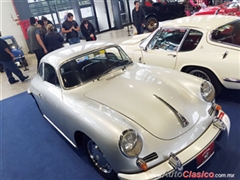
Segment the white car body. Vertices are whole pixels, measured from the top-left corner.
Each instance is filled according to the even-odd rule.
[[[209,145],[213,143],[223,129],[230,129],[226,122],[230,123],[228,117],[222,110],[218,109],[214,101],[214,89],[208,82],[196,77],[175,71],[163,68],[132,63],[127,56],[116,62],[128,62],[127,66],[121,66],[97,75],[85,81],[81,79],[78,84],[72,82],[75,76],[67,76],[71,73],[75,75],[84,75],[86,69],[98,64],[105,65],[112,64],[115,60],[108,58],[104,60],[109,49],[118,49],[122,56],[126,55],[118,45],[95,42],[91,43],[73,45],[54,51],[43,57],[40,64],[38,74],[31,82],[29,92],[35,100],[43,116],[75,147],[80,148],[85,136],[89,138],[86,144],[90,159],[94,159],[94,164],[99,171],[106,170],[105,175],[109,179],[108,175],[114,171],[122,179],[154,179],[180,168],[208,150]],[[124,134],[131,130],[137,133],[136,142],[142,143],[141,151],[132,157],[126,155],[121,144]],[[202,84],[209,84],[208,94],[212,94],[211,100],[206,101]],[[140,160],[146,161],[148,168],[144,171],[136,164]],[[98,158],[106,160],[109,166],[99,166]],[[209,152],[208,156],[200,163],[204,163],[211,157],[213,152]],[[91,155],[93,149],[99,153]],[[82,68],[77,73],[78,66]],[[81,63],[87,63],[82,67]]]
[[[212,73],[224,87],[231,89],[240,89],[240,40],[238,45],[234,44],[215,41],[211,39],[212,32],[217,28],[225,24],[235,21],[239,21],[239,17],[207,15],[202,16],[193,16],[181,18],[160,23],[159,28],[150,34],[136,35],[132,39],[122,42],[120,45],[132,59],[135,62],[141,62],[141,63],[159,66],[185,72],[186,68],[191,67],[198,67],[206,69],[212,72]],[[149,48],[149,45],[155,35],[162,29],[168,29],[166,28],[185,29],[186,33],[180,43],[175,50],[170,50]],[[196,30],[202,33],[202,37],[196,48],[190,51],[181,52],[181,48],[187,36],[187,33],[191,30]],[[237,37],[233,35],[236,41]],[[238,29],[239,33],[240,29]]]

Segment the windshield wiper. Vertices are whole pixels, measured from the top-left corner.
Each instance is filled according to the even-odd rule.
[[[123,66],[122,71],[124,71],[128,65],[132,64],[132,61],[128,61],[126,64],[122,65]],[[120,66],[120,67],[121,67],[122,66]]]

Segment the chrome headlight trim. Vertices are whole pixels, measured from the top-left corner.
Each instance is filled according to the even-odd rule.
[[[131,158],[137,157],[140,153],[142,151],[143,143],[142,139],[135,130],[131,129],[127,129],[129,130],[125,130],[120,137],[119,143],[119,147],[121,151],[126,157]]]
[[[201,85],[200,90],[202,98],[207,102],[213,102],[215,98],[215,90],[212,84],[208,81],[204,81]]]

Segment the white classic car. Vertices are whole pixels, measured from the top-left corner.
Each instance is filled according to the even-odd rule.
[[[76,148],[84,148],[85,152],[91,163],[102,176],[107,179],[113,179],[117,177],[121,179],[156,179],[177,170],[181,170],[183,166],[196,158],[199,166],[205,163],[214,153],[214,144],[216,139],[222,131],[230,128],[230,121],[228,117],[214,101],[215,90],[210,82],[201,79],[187,74],[163,68],[133,63],[123,50],[117,45],[98,42],[73,45],[57,50],[43,57],[39,66],[38,75],[32,80],[28,91],[35,100],[43,116]]]
[[[240,20],[238,17],[228,16],[202,15],[204,16],[191,16],[163,22],[159,26],[153,33],[133,36],[135,37],[122,43],[121,46],[132,59],[135,62],[140,62],[146,64],[154,65],[177,70],[180,71],[195,75],[211,82],[214,86],[217,94],[219,94],[223,86],[230,89],[240,89]]]

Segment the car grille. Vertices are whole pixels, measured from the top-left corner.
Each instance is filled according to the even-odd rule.
[[[214,111],[215,113],[215,106],[213,105],[209,108],[208,112],[211,117]]]
[[[146,163],[158,158],[158,156],[156,152],[152,153],[144,157],[143,159]]]

